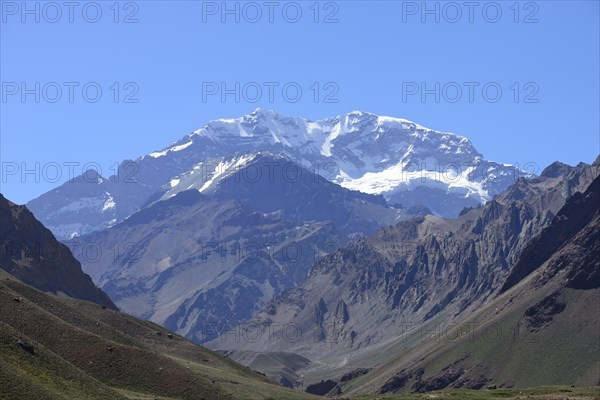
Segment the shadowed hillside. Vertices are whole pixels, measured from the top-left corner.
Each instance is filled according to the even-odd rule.
[[[24,282],[44,291],[59,294],[65,294],[72,297],[91,301],[115,309],[116,307],[107,295],[95,286],[91,278],[82,271],[80,263],[74,258],[70,250],[64,245],[56,240],[53,234],[41,224],[25,206],[16,205],[5,198],[0,193],[0,268],[10,273]]]

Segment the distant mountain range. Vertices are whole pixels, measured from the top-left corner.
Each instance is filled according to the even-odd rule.
[[[67,239],[115,225],[142,207],[159,190],[180,184],[192,175],[208,176],[214,172],[217,176],[236,165],[231,158],[243,153],[248,157],[264,151],[285,156],[298,165],[346,188],[383,196],[391,204],[399,204],[406,208],[416,206],[429,208],[436,215],[454,217],[465,207],[472,207],[489,200],[526,173],[517,167],[486,160],[465,137],[429,129],[404,119],[385,117],[359,111],[317,121],[285,116],[269,110],[258,109],[250,114],[236,119],[221,119],[209,122],[206,126],[186,136],[167,148],[121,164],[118,173],[111,177],[101,177],[90,171],[29,202],[27,206],[60,239]],[[284,171],[293,175],[294,169]]]
[[[162,324],[179,333],[200,342],[213,339],[217,332],[248,320],[276,296],[304,281],[313,263],[349,241],[348,237],[372,233],[380,226],[384,226],[428,211],[417,207],[406,209],[388,206],[382,197],[345,189],[301,167],[284,157],[260,153],[215,160],[215,164],[229,165],[220,172],[204,177],[194,173],[176,178],[177,183],[165,186],[149,199],[144,207],[113,227],[76,238],[68,242],[83,263],[85,269],[124,311]],[[239,178],[260,170],[271,171],[249,180]],[[92,259],[85,256],[89,249],[100,249],[100,255]],[[293,169],[296,175],[288,180],[283,171]]]
[[[86,260],[83,252],[75,252],[83,261],[86,270],[123,310],[133,315],[149,319],[200,342],[214,337],[219,327],[229,326],[248,320],[276,295],[303,282],[312,263],[348,241],[330,222],[317,222],[287,221],[255,211],[234,200],[219,200],[207,197],[195,190],[189,190],[145,208],[114,227],[75,239],[68,244],[75,249],[97,248],[103,250],[99,257]],[[124,249],[117,255],[109,249]],[[214,333],[206,330],[210,324]]]

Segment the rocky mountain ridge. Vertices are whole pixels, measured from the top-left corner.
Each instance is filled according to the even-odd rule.
[[[600,163],[565,168],[559,175],[550,172],[556,169],[552,166],[538,178],[519,181],[484,206],[465,210],[458,219],[450,220],[429,216],[400,222],[392,227],[381,229],[373,235],[341,249],[314,265],[307,280],[298,287],[283,294],[243,327],[254,340],[231,340],[227,334],[207,344],[213,348],[230,351],[286,351],[296,353],[315,362],[303,372],[306,379],[332,372],[347,373],[349,365],[369,368],[368,359],[391,340],[408,329],[429,324],[449,325],[464,318],[491,301],[500,290],[532,238],[536,237],[551,222],[569,197],[586,189],[598,174]],[[279,327],[294,326],[301,333],[291,341]]]
[[[465,137],[429,129],[404,119],[380,116],[359,111],[317,121],[285,116],[270,110],[259,109],[241,118],[215,120],[164,149],[132,160],[125,160],[113,177],[104,178],[90,171],[29,202],[28,206],[43,223],[50,228],[59,239],[66,239],[112,226],[141,208],[156,192],[179,176],[191,173],[198,164],[217,158],[265,151],[286,156],[299,165],[347,188],[385,197],[390,204],[400,204],[405,207],[425,206],[438,215],[455,216],[465,207],[478,205],[490,199],[523,176],[530,176],[523,170],[528,168],[497,163],[486,160]]]

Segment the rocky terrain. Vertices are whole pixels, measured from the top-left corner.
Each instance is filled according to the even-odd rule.
[[[234,200],[217,200],[206,196],[195,190],[189,190],[163,201],[157,202],[109,229],[75,239],[68,243],[83,262],[84,268],[125,312],[159,323],[181,334],[200,342],[214,337],[219,330],[247,320],[273,297],[298,284],[304,280],[312,263],[346,242],[345,237],[339,233],[330,222],[315,222],[308,224],[301,221],[287,221],[255,211]]]
[[[552,222],[567,199],[576,193],[584,191],[598,174],[598,161],[592,165],[567,166],[554,164],[546,169],[539,178],[520,181],[482,207],[467,209],[455,221],[428,216],[400,222],[392,227],[382,229],[373,235],[341,249],[314,265],[307,281],[276,299],[242,329],[251,340],[232,340],[229,334],[208,343],[211,347],[231,352],[248,350],[269,352],[283,350],[298,354],[311,360],[312,364],[295,373],[300,377],[296,384],[305,385],[319,381],[317,377],[347,374],[357,367],[368,368],[383,362],[392,354],[387,348],[395,339],[415,330],[435,331],[463,320],[493,300],[522,268],[514,269],[532,239],[538,235]],[[410,348],[419,341],[413,338],[402,347]]]
[[[446,388],[519,387],[538,386],[550,383],[577,386],[600,386],[600,323],[597,317],[600,312],[600,262],[597,255],[600,250],[600,178],[596,178],[585,192],[573,194],[552,221],[527,247],[497,296],[484,307],[452,329],[442,340],[425,340],[419,347],[374,371],[370,377],[365,376],[362,383],[371,387],[385,381],[378,389],[378,393],[394,393],[408,390],[421,392]],[[362,391],[356,387],[346,392]],[[456,331],[469,331],[465,336]]]

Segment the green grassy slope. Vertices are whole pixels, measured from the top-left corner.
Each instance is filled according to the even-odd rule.
[[[433,399],[450,400],[491,400],[495,399],[514,400],[595,400],[600,399],[600,388],[576,388],[561,386],[555,386],[553,387],[544,387],[521,389],[472,390],[462,390],[458,389],[438,391],[420,394],[372,395],[362,395],[355,398],[357,400],[429,400]]]
[[[0,276],[0,399],[215,399],[305,399],[313,397],[274,384],[265,377],[222,356],[195,344],[156,325],[92,303],[46,294],[22,283],[3,271]],[[34,347],[34,355],[23,349],[19,343],[27,343]]]

